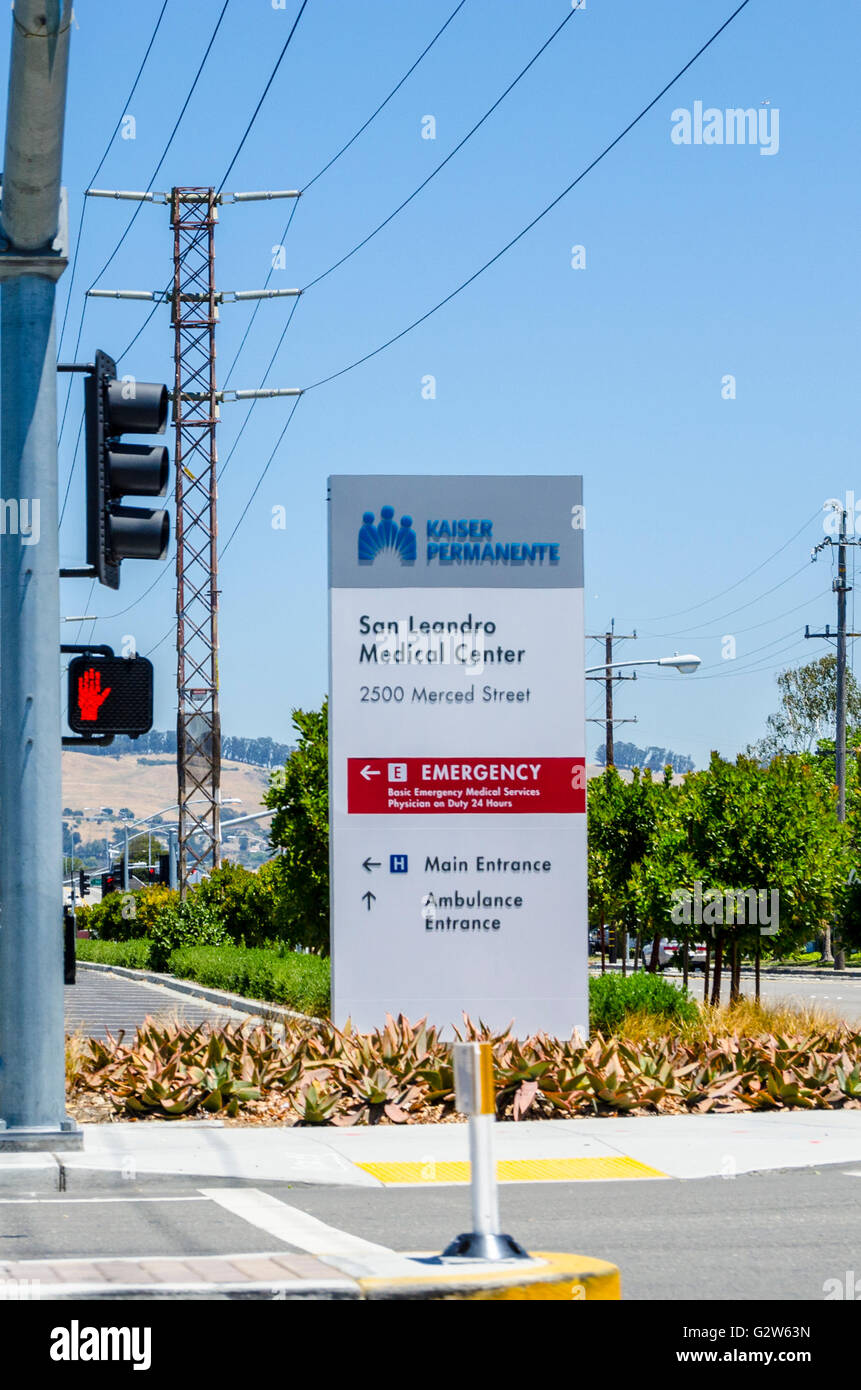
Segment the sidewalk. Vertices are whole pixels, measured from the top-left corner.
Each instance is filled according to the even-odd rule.
[[[146,1177],[175,1176],[330,1186],[369,1187],[465,1183],[469,1178],[466,1124],[361,1127],[272,1128],[229,1126],[217,1121],[120,1123],[85,1127],[84,1151],[59,1154],[20,1153],[0,1156],[0,1190],[59,1191],[122,1190]],[[779,1113],[663,1116],[500,1123],[494,1131],[499,1181],[534,1182],[688,1179],[861,1161],[861,1110],[798,1111]]]

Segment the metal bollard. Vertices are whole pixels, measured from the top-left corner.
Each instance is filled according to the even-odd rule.
[[[468,1116],[471,1181],[472,1231],[460,1234],[443,1252],[443,1259],[494,1260],[530,1259],[528,1253],[510,1236],[500,1231],[498,1194],[493,1146],[493,1127],[495,1120],[495,1094],[493,1082],[492,1045],[488,1042],[454,1044],[453,1051],[456,1109]]]

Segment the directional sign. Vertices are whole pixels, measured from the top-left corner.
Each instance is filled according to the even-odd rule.
[[[330,480],[330,803],[334,1018],[364,1029],[383,1025],[386,1013],[402,1012],[449,1029],[462,1023],[462,1011],[502,1029],[513,1019],[517,1036],[544,1029],[562,1036],[587,1027],[586,797],[581,479],[569,477],[449,477],[339,476]],[[376,873],[373,895],[366,877],[387,859],[389,873]]]
[[[153,720],[153,667],[151,662],[141,657],[126,658],[93,654],[75,657],[68,666],[68,721],[71,730],[85,735],[124,734],[135,737],[150,731]]]

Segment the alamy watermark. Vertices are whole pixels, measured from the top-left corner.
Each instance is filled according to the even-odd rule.
[[[38,498],[6,499],[0,498],[0,535],[20,535],[22,545],[36,545],[40,538],[40,502]]]
[[[41,1298],[41,1285],[39,1279],[27,1279],[5,1278],[0,1280],[0,1300],[35,1300]]]
[[[776,155],[779,151],[779,108],[764,105],[759,108],[704,108],[702,102],[698,100],[693,103],[693,109],[677,108],[671,113],[671,140],[678,145],[757,145],[761,155]]]
[[[716,889],[703,890],[702,882],[696,879],[693,893],[685,889],[673,890],[673,906],[670,918],[675,925],[704,925],[712,928],[714,935],[719,926],[759,925],[761,936],[773,936],[779,932],[779,889],[761,890],[754,889],[721,891]]]
[[[826,1301],[833,1300],[861,1301],[861,1277],[856,1278],[854,1271],[846,1271],[844,1279],[833,1278],[825,1280],[823,1284],[823,1293]]]

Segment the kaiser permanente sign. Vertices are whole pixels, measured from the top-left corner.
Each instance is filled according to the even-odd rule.
[[[564,1036],[587,1025],[585,781],[582,480],[574,477],[449,477],[333,476],[330,483],[330,785],[334,1018],[366,1030],[381,1025],[388,1011],[450,1027],[466,1013],[497,1028],[514,1021],[518,1036],[542,1029]]]

